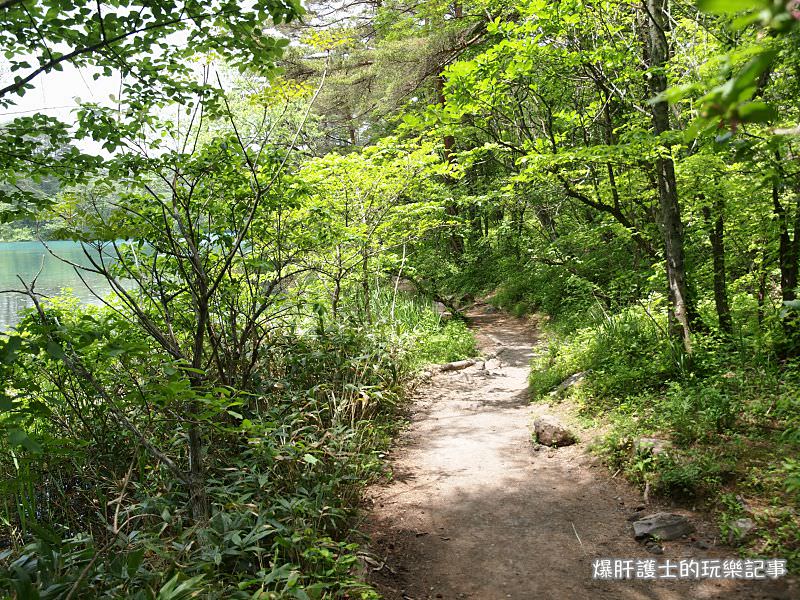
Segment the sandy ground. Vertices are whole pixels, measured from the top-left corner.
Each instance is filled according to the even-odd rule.
[[[735,558],[734,550],[716,544],[717,532],[698,515],[686,512],[699,529],[692,537],[664,544],[664,555],[654,556],[633,539],[629,518],[644,505],[641,493],[615,478],[587,452],[585,441],[566,448],[535,451],[531,439],[532,418],[543,409],[529,403],[526,384],[532,350],[537,341],[534,323],[478,307],[469,316],[484,355],[498,357],[458,372],[438,373],[417,391],[409,426],[399,438],[391,458],[392,480],[369,490],[366,529],[372,539],[371,551],[376,559],[370,567],[372,582],[389,600],[456,599],[611,599],[800,598],[797,581],[593,581],[592,562],[594,558]],[[650,504],[641,515],[665,508]]]

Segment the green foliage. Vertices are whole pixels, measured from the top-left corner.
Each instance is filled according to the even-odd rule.
[[[106,3],[49,1],[37,3],[10,2],[0,10],[0,47],[7,64],[0,77],[0,108],[13,107],[16,98],[33,89],[38,78],[67,67],[88,70],[95,79],[120,75],[119,93],[113,104],[82,103],[76,112],[77,122],[69,124],[40,113],[18,117],[0,126],[0,141],[6,150],[0,158],[0,223],[31,214],[50,200],[17,185],[20,179],[55,177],[65,184],[83,181],[103,165],[103,159],[77,148],[78,140],[94,140],[109,152],[126,147],[128,139],[147,136],[158,123],[155,113],[171,103],[188,104],[189,113],[197,98],[221,100],[221,90],[209,80],[199,80],[193,65],[200,58],[207,61],[211,57],[226,58],[232,63],[268,74],[288,40],[266,36],[263,25],[268,19],[277,24],[294,19],[304,11],[298,2],[265,0],[245,5],[221,1],[185,4],[178,2],[113,2]]]
[[[64,351],[46,340],[51,330],[32,310],[9,339],[0,340],[4,378],[11,385],[0,423],[9,435],[0,443],[8,452],[0,467],[8,476],[0,490],[2,517],[14,546],[0,561],[0,588],[43,597],[62,597],[74,588],[81,597],[183,598],[201,596],[211,598],[375,596],[357,577],[359,544],[352,530],[361,487],[383,472],[382,453],[395,426],[393,418],[406,382],[420,365],[462,358],[474,352],[474,340],[460,320],[443,323],[431,304],[387,287],[371,301],[375,324],[361,328],[356,314],[350,322],[327,322],[323,314],[300,318],[276,336],[259,362],[260,377],[247,394],[221,390],[202,398],[207,432],[216,442],[209,446],[207,492],[211,509],[209,521],[192,526],[185,492],[165,465],[151,465],[148,454],[128,429],[120,431],[109,418],[112,408],[102,398],[69,383]],[[47,305],[47,314],[76,355],[93,367],[93,376],[120,398],[116,406],[154,443],[170,452],[182,448],[185,429],[172,418],[190,392],[184,368],[150,349],[145,335],[112,309],[82,308],[68,299]]]
[[[563,341],[557,338],[549,343],[548,348],[533,362],[530,381],[533,398],[540,397],[569,375],[581,371],[587,372],[588,403],[602,403],[607,398],[615,398],[637,390],[657,389],[679,371],[681,355],[664,335],[664,323],[653,320],[652,312],[644,306],[632,307],[617,315],[605,318],[597,325],[580,329]]]
[[[759,354],[757,349],[712,335],[695,336],[695,349],[690,364],[664,333],[665,323],[651,320],[655,307],[641,305],[574,332],[561,333],[553,326],[547,347],[534,359],[530,382],[534,399],[549,398],[548,393],[569,375],[586,370],[585,380],[565,392],[577,403],[582,414],[611,423],[611,429],[598,448],[613,470],[624,472],[628,478],[653,493],[695,505],[700,501],[718,509],[724,533],[726,525],[743,516],[740,503],[736,512],[724,500],[735,495],[768,499],[776,508],[756,513],[760,523],[758,535],[748,539],[745,550],[763,555],[765,543],[775,555],[796,557],[795,543],[797,494],[795,461],[779,459],[797,453],[797,440],[791,435],[796,421],[796,394],[799,374],[793,363],[780,365],[770,353]],[[665,439],[672,445],[656,454],[637,449],[637,441],[644,436]],[[790,558],[793,568],[797,568],[796,558]]]
[[[375,313],[383,315],[385,319],[375,325],[378,329],[388,328],[391,348],[406,354],[405,362],[412,371],[429,364],[441,364],[475,356],[477,352],[475,339],[462,319],[443,319],[431,301],[415,298],[404,292],[395,295],[387,290],[377,296],[374,301]]]
[[[473,356],[477,353],[474,337],[461,320],[453,320],[447,322],[442,328],[440,333],[428,336],[419,346],[419,353],[416,359],[420,364],[452,362]]]

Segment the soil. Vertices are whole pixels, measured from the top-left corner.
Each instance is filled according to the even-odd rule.
[[[797,580],[604,581],[592,579],[592,561],[597,558],[669,559],[736,558],[735,551],[718,543],[719,532],[698,514],[644,501],[640,492],[614,476],[586,449],[595,432],[579,428],[566,405],[531,405],[527,388],[528,367],[537,343],[537,327],[532,319],[518,319],[479,305],[467,314],[486,360],[462,370],[436,373],[416,390],[409,425],[400,436],[390,459],[392,478],[368,491],[367,532],[371,538],[370,581],[388,600],[457,599],[623,599],[800,598]],[[630,517],[662,510],[683,513],[698,529],[692,536],[663,544],[663,555],[655,555],[633,539]],[[555,415],[578,431],[580,443],[559,449],[535,447],[531,435],[533,417],[544,412]]]

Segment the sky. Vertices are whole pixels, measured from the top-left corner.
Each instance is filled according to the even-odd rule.
[[[71,121],[70,112],[76,107],[78,100],[111,104],[110,96],[117,94],[119,87],[119,76],[115,74],[109,77],[100,77],[97,81],[92,78],[94,70],[90,68],[77,69],[71,65],[65,65],[63,71],[46,73],[39,76],[33,81],[35,88],[26,92],[24,96],[15,98],[15,105],[0,109],[0,122],[8,121],[18,116],[40,112],[56,117],[67,122]],[[0,67],[0,87],[10,80],[10,76]]]

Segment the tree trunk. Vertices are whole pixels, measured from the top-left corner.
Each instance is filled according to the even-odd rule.
[[[208,519],[209,515],[209,505],[205,487],[204,473],[202,457],[202,439],[199,425],[191,424],[188,435],[189,439],[189,461],[190,467],[189,480],[190,510],[193,522],[200,523]],[[192,415],[196,414],[196,406],[191,410]]]
[[[732,320],[727,293],[724,239],[724,202],[720,199],[714,199],[713,204],[713,221],[712,217],[712,210],[707,206],[703,206],[703,213],[709,232],[709,238],[712,249],[713,271],[713,285],[716,311],[718,316],[720,330],[727,334],[732,333]]]
[[[478,207],[474,204],[470,205],[468,210],[470,223],[470,241],[474,243],[476,241],[482,236],[483,232],[482,219]]]
[[[188,440],[189,468],[189,502],[192,519],[195,523],[201,523],[208,519],[210,511],[205,485],[202,438],[200,427],[197,422],[199,407],[197,401],[190,401],[187,412],[189,421]],[[201,276],[202,281],[199,287],[197,313],[197,325],[194,336],[193,351],[191,366],[193,370],[198,371],[202,369],[206,325],[209,318],[209,311],[207,289],[205,278]],[[193,371],[189,378],[193,392],[199,395],[204,387],[203,376]]]
[[[778,218],[780,231],[779,236],[779,263],[781,278],[781,295],[784,302],[794,301],[797,297],[798,277],[798,260],[800,256],[800,193],[796,194],[793,224],[790,232],[790,216],[781,202],[780,195],[780,184],[773,180],[772,195],[774,210]],[[796,310],[786,310],[782,322],[786,343],[782,354],[786,356],[796,356],[800,350],[800,317]],[[779,171],[784,178],[783,170],[779,167]],[[776,158],[781,159],[777,153]]]
[[[780,188],[777,181],[773,181],[772,190],[773,209],[778,218],[779,228],[779,263],[781,278],[781,293],[783,301],[790,301],[796,299],[796,290],[798,283],[798,247],[800,228],[797,221],[800,220],[800,206],[798,208],[794,226],[794,240],[790,234],[789,225],[789,217],[780,199]]]
[[[340,299],[341,291],[341,277],[338,273],[334,282],[334,289],[332,294],[331,303],[332,314],[334,321],[338,316],[338,308]]]
[[[759,273],[757,295],[757,315],[759,330],[761,330],[763,326],[765,313],[764,309],[767,291],[767,270],[764,264],[761,264]]]
[[[362,250],[362,282],[363,306],[365,323],[372,324],[372,319],[370,303],[370,294],[369,269],[368,252],[366,248]]]
[[[669,296],[674,316],[671,332],[682,341],[687,353],[691,353],[691,333],[689,319],[688,294],[685,269],[683,228],[677,191],[674,164],[670,156],[660,156],[656,162],[656,171],[668,283]],[[666,36],[667,22],[667,0],[643,0],[647,14],[650,62],[649,84],[651,96],[658,96],[667,89],[667,80],[665,70],[669,57],[669,44]],[[655,136],[659,136],[670,130],[668,106],[664,100],[652,103],[652,119]]]

